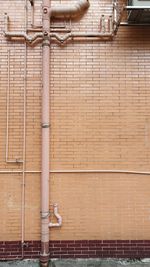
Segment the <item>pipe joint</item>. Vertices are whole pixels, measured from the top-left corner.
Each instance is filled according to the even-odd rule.
[[[44,38],[48,36],[49,33],[46,31],[44,31],[43,36],[44,34]],[[48,38],[47,38],[48,40],[50,39]]]
[[[50,124],[42,123],[42,128],[49,128],[50,126]],[[44,44],[42,45],[46,45],[48,44]]]
[[[86,9],[90,6],[89,1],[90,0],[77,0],[79,1],[75,4],[68,5],[62,4],[60,4],[56,6],[51,8],[51,10],[50,14],[52,17],[59,18],[74,18],[80,15],[85,12]]]
[[[41,212],[41,219],[45,219],[49,218],[50,214],[49,210],[48,212]]]

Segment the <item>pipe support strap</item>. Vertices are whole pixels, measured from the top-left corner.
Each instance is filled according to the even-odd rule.
[[[49,128],[50,126],[50,124],[43,123],[42,126],[42,128]]]

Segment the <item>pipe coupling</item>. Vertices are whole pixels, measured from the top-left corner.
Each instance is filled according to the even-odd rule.
[[[41,219],[46,219],[50,217],[50,212],[49,211],[47,212],[41,212]]]
[[[50,124],[42,123],[42,128],[49,128],[50,126]],[[45,43],[45,45],[46,45],[46,44]]]
[[[40,266],[43,267],[47,267],[48,265],[50,254],[51,253],[41,253],[40,256]]]

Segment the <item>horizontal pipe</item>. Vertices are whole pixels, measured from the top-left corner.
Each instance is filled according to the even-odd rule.
[[[138,171],[122,170],[51,170],[51,173],[122,173],[133,174],[137,174],[150,175],[150,172],[142,172]]]
[[[51,170],[48,172],[53,173],[121,173],[129,174],[146,175],[150,175],[150,172],[139,171],[125,170]],[[6,174],[21,173],[24,171],[22,170],[18,169],[20,170],[0,170],[1,175],[2,174]],[[31,173],[36,174],[41,173],[41,171],[27,170],[26,169],[25,173]]]
[[[67,34],[63,36],[56,33],[49,33],[49,37],[50,37],[57,39],[61,44],[69,39],[78,38],[113,38],[113,34],[112,32],[108,33],[92,32],[87,32],[83,33],[79,32],[80,33],[76,32],[72,33],[67,33]],[[9,18],[7,14],[5,12],[5,18],[4,35],[7,37],[18,37],[23,38],[27,41],[31,43],[35,41],[35,40],[39,38],[43,39],[44,37],[44,33],[42,32],[37,33],[31,36],[27,34],[24,32],[9,32],[8,29],[8,20]]]
[[[4,33],[5,37],[11,38],[14,37],[19,37],[23,38],[27,41],[31,43],[37,39],[38,38],[43,38],[44,34],[45,33],[40,32],[42,33],[37,33],[32,36],[29,35],[24,32],[12,32],[14,31],[10,32],[8,30],[8,22],[9,18],[7,14],[8,13],[5,13],[4,18]]]
[[[69,5],[61,4],[57,4],[57,6],[51,7],[50,15],[51,17],[60,18],[74,18],[81,14],[90,6],[89,1],[90,0],[78,0],[78,2],[74,4],[67,4]]]
[[[56,39],[61,43],[62,43],[68,40],[68,39],[79,38],[113,38],[113,34],[111,33],[104,33],[94,32],[90,33],[86,32],[88,33],[69,33],[63,36],[60,35],[55,33],[50,33],[49,36]],[[8,37],[19,37],[23,38],[27,41],[31,43],[37,39],[40,38],[44,39],[43,38],[44,34],[42,33],[38,33],[32,36],[27,35],[26,33],[18,32],[4,32],[5,36]]]
[[[75,32],[73,33],[69,33],[63,36],[60,35],[55,33],[50,33],[50,37],[53,37],[57,39],[58,41],[63,43],[64,42],[68,40],[68,39],[79,38],[111,38],[113,37],[113,33],[105,33],[93,32],[79,33]]]
[[[61,33],[59,32],[65,33],[69,33],[72,31],[70,29],[60,28],[51,28],[50,31],[52,32],[56,32]],[[28,27],[27,32],[41,32],[41,29],[40,28],[38,29],[33,28],[29,28]]]
[[[124,9],[127,10],[141,10],[146,9],[150,10],[150,6],[125,6]]]
[[[150,23],[136,23],[126,22],[122,22],[121,21],[120,26],[150,26]]]
[[[23,32],[4,32],[5,36],[9,38],[9,37],[12,38],[10,37],[14,37],[18,38],[16,37],[20,38],[19,37],[23,38],[30,43],[31,43],[37,39],[39,38],[43,38],[43,33],[39,33],[35,34],[32,36],[30,36]]]

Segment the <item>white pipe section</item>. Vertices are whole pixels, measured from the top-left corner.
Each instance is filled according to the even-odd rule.
[[[58,203],[54,204],[54,214],[57,219],[58,222],[56,223],[49,222],[51,223],[49,223],[49,227],[58,227],[62,226],[62,218],[58,212],[58,204],[56,204]]]
[[[80,33],[76,32],[71,32],[73,33],[69,33],[65,35],[63,35],[63,36],[56,33],[49,33],[50,37],[54,37],[55,38],[60,42],[62,43],[68,40],[68,39],[81,38],[103,38],[101,39],[106,38],[113,38],[113,32],[108,33],[92,32],[84,32],[86,33],[78,32]]]
[[[24,251],[25,233],[25,184],[26,184],[25,180],[26,172],[25,174],[26,166],[26,86],[27,66],[27,45],[25,42],[24,59],[24,82],[23,101],[23,151],[22,155],[23,161],[22,169],[23,167],[22,178],[22,182],[21,201],[21,234],[22,252],[22,258],[24,258]],[[24,0],[25,8],[25,23],[24,28],[25,26],[25,31],[26,33],[27,25],[27,0]]]

